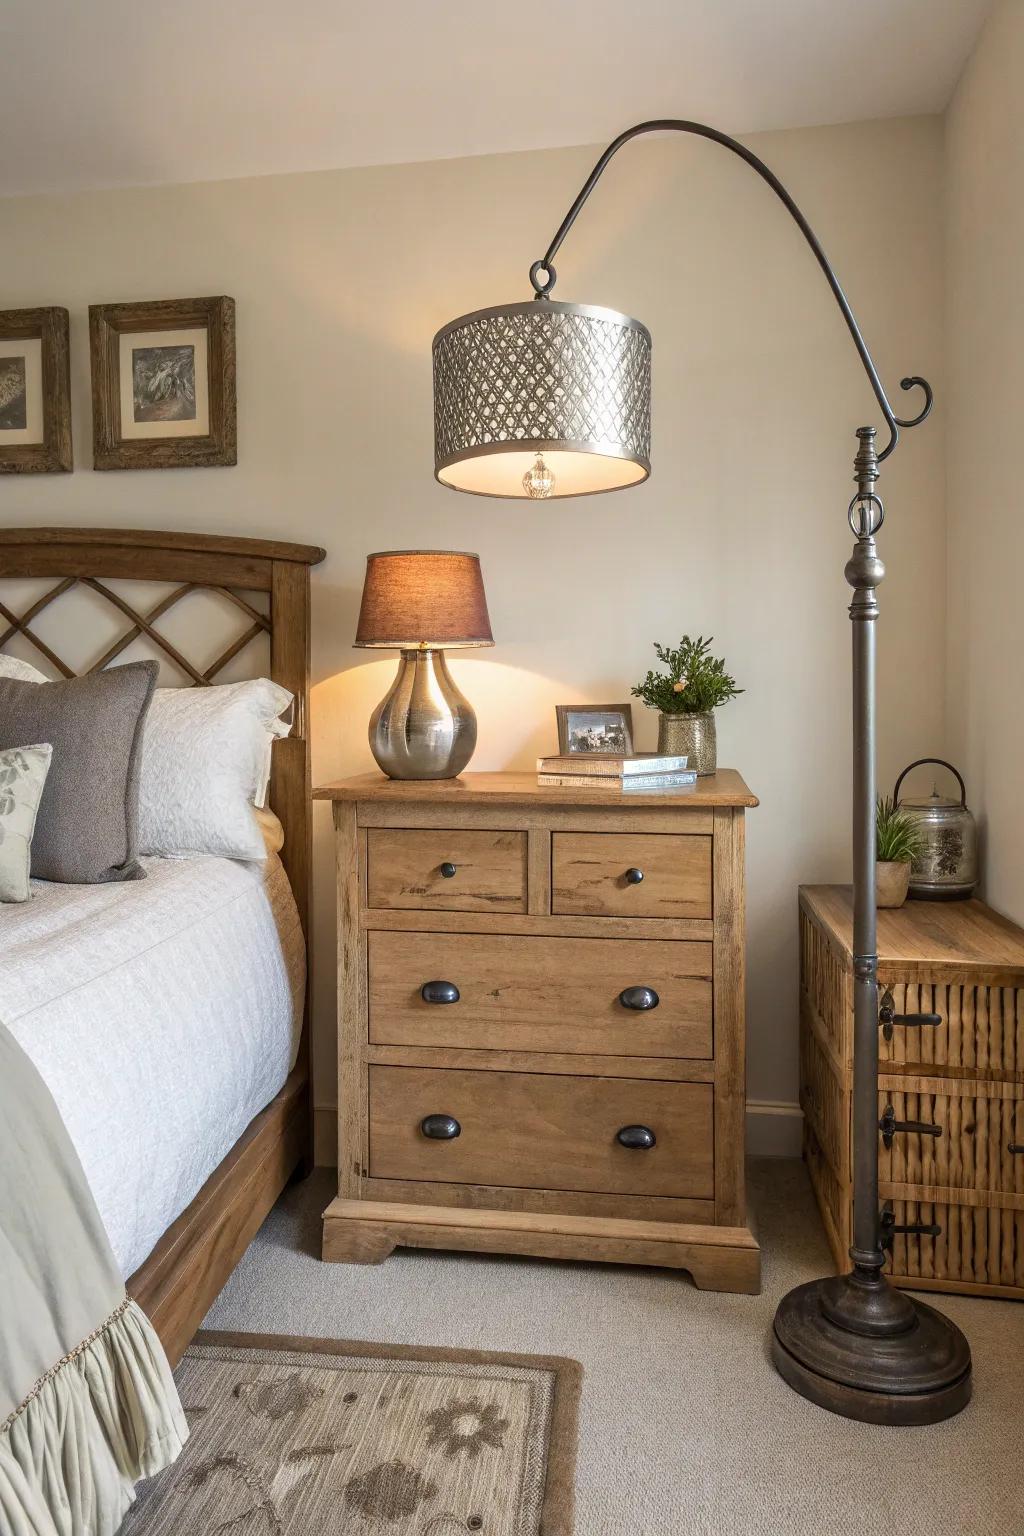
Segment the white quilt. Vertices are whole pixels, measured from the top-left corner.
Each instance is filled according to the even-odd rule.
[[[305,953],[298,916],[284,870],[275,854],[262,864],[216,858],[144,859],[146,880],[84,887],[34,882],[31,902],[0,906],[0,1016],[43,1076],[71,1135],[124,1277],[137,1268],[255,1116],[281,1088],[297,1056],[305,980]]]

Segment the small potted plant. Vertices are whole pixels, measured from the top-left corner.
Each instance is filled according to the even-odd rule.
[[[743,691],[726,671],[724,659],[710,656],[711,639],[684,637],[677,648],[668,648],[655,643],[657,658],[667,668],[666,672],[649,671],[645,679],[631,689],[632,694],[660,711],[658,751],[664,754],[687,754],[689,767],[702,776],[715,773],[717,765],[717,746],[714,710]]]
[[[876,905],[880,908],[899,908],[907,898],[912,861],[921,852],[922,838],[918,823],[889,797],[878,797],[876,817]]]

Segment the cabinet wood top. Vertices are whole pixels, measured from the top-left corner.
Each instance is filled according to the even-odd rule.
[[[1024,981],[1024,930],[979,900],[958,901],[909,901],[900,909],[878,911],[878,954],[880,964],[906,962],[926,972],[978,970],[982,972],[1020,973],[1018,984]],[[801,906],[828,934],[834,945],[852,963],[852,894],[850,886],[803,886],[800,891]]]
[[[759,802],[735,770],[723,768],[689,786],[645,792],[595,787],[567,787],[540,785],[535,773],[521,772],[466,773],[455,779],[422,781],[392,780],[379,773],[370,773],[317,787],[313,792],[314,799],[334,801],[369,801],[427,805],[475,805],[526,804],[552,806],[595,806],[625,809],[632,805],[648,807],[756,807]]]

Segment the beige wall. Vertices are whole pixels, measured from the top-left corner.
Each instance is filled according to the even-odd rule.
[[[947,721],[949,749],[965,774],[982,835],[983,893],[993,906],[1024,923],[1024,816],[1021,805],[1024,753],[1024,623],[1020,601],[1024,564],[1024,476],[1020,446],[1024,376],[1024,2],[1012,0],[995,8],[955,94],[946,121],[947,373],[950,387],[947,448],[948,546]]]
[[[481,717],[476,768],[525,767],[554,744],[555,702],[623,698],[653,660],[652,641],[675,642],[684,630],[712,635],[747,692],[720,714],[720,759],[742,770],[763,802],[748,818],[750,1090],[753,1099],[796,1100],[796,885],[848,878],[849,732],[846,508],[857,424],[877,419],[873,400],[823,278],[782,209],[748,169],[706,144],[673,139],[634,144],[615,164],[561,256],[559,296],[617,306],[647,321],[655,338],[654,476],[644,489],[551,506],[482,502],[440,489],[431,476],[430,336],[460,311],[527,296],[526,276],[595,155],[591,148],[3,203],[2,304],[62,303],[71,309],[76,474],[0,481],[0,520],[220,530],[321,542],[331,554],[314,576],[315,774],[322,779],[370,767],[364,724],[394,665],[350,649],[365,553],[374,549],[428,545],[481,551],[497,647],[452,664]],[[906,439],[883,483],[890,511],[883,548],[892,573],[881,593],[880,766],[884,785],[908,759],[942,745],[944,617],[941,122],[925,118],[761,135],[750,141],[792,188],[838,267],[886,380],[922,371],[940,392],[936,419]],[[87,303],[230,292],[238,306],[239,465],[233,469],[90,473]],[[326,819],[317,815],[317,1097],[332,1101],[332,887]],[[638,743],[653,746],[656,721],[642,712]]]

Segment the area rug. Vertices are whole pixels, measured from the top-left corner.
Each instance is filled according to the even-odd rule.
[[[199,1334],[174,1373],[192,1433],[178,1462],[142,1488],[119,1536],[466,1536],[571,1536],[580,1370],[578,1362],[556,1358],[207,1331]]]

